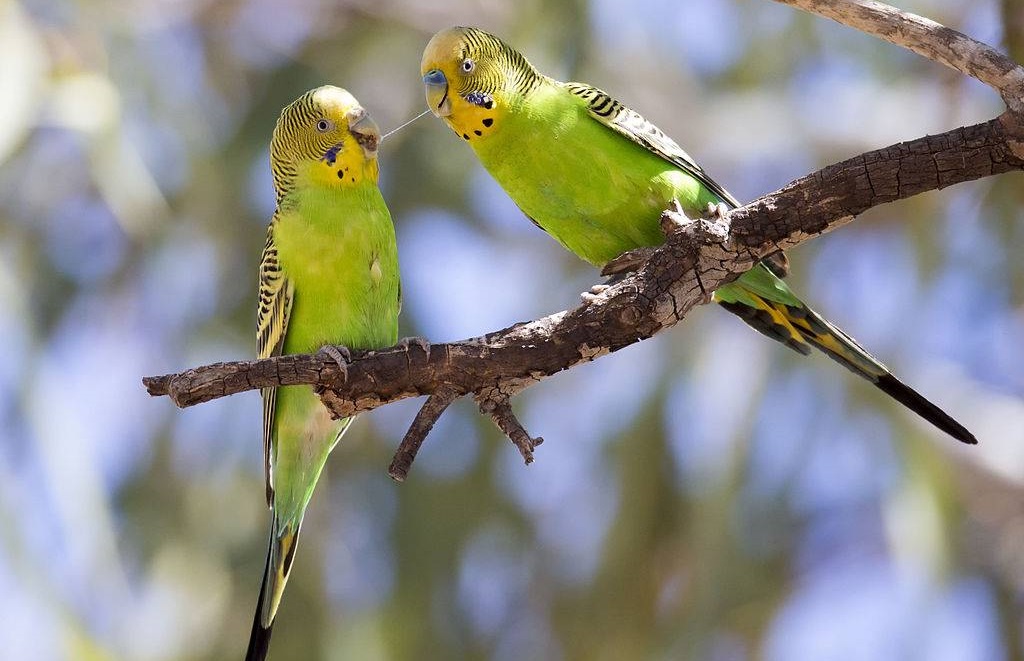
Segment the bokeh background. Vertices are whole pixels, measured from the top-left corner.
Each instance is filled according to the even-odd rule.
[[[991,118],[1002,106],[989,89],[893,46],[767,0],[317,1],[0,0],[0,642],[2,659],[164,660],[242,658],[261,576],[268,524],[262,485],[259,397],[249,392],[182,411],[144,394],[140,377],[254,354],[256,269],[273,200],[266,147],[279,109],[307,88],[330,82],[352,90],[386,131],[423,109],[419,54],[432,32],[455,23],[497,31],[555,78],[592,81],[638,109],[672,135],[741,199],[752,199],[810,171],[868,149]],[[656,338],[544,382],[513,402],[529,430],[547,439],[531,466],[465,401],[443,416],[405,484],[391,482],[384,470],[419,402],[408,401],[363,416],[334,453],[314,498],[271,648],[275,659],[700,659],[704,660],[943,659],[962,661],[1022,658],[1024,535],[1024,189],[1015,173],[888,205],[792,253],[794,288],[976,433],[982,445],[962,448],[823,357],[804,359],[760,337],[723,311],[707,306]],[[443,341],[472,336],[572,306],[598,276],[527,222],[448,128],[426,116],[382,145],[382,186],[396,220],[405,293],[402,333]],[[1024,5],[1017,0],[909,0],[902,5],[1024,58]]]

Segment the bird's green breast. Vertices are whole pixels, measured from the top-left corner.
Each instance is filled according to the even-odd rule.
[[[553,82],[545,82],[519,103],[511,104],[497,117],[493,132],[484,139],[468,140],[483,165],[528,216],[575,254],[598,266],[632,248],[661,244],[664,238],[657,223],[661,212],[674,197],[688,208],[699,209],[707,195],[699,182],[655,154],[638,145],[593,118],[581,100]]]
[[[351,348],[377,348],[392,345],[397,339],[399,276],[395,235],[389,212],[374,182],[366,181],[362,185],[345,190],[311,188],[295,191],[275,233],[281,269],[294,286],[294,300],[284,346],[284,353],[314,352],[325,344],[342,344]]]
[[[290,193],[281,210],[275,236],[281,270],[294,287],[294,297],[283,349],[284,354],[317,352],[325,343],[364,349],[386,347],[397,342],[397,318],[399,310],[399,275],[395,237],[390,215],[374,181],[369,179],[346,189],[304,186]],[[331,419],[309,386],[291,386],[278,389],[272,448],[272,461],[276,511],[281,520],[298,524],[329,452],[337,438],[342,424]]]

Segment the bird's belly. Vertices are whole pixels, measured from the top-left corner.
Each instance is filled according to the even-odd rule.
[[[336,344],[355,349],[369,349],[389,346],[397,340],[398,290],[397,262],[392,250],[359,242],[343,241],[331,236],[305,242],[306,249],[300,259],[288,259],[291,255],[281,254],[280,259],[287,268],[295,289],[294,300],[284,347],[284,353],[307,353],[316,351],[325,344]]]
[[[368,269],[363,277],[337,277],[330,287],[306,287],[305,291],[297,288],[284,353],[298,353],[313,352],[326,344],[338,344],[354,349],[368,349],[389,346],[397,340],[397,289],[384,287],[382,281],[375,282]],[[391,289],[390,295],[385,295],[387,289]]]

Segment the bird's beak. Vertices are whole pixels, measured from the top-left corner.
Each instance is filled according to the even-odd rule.
[[[451,102],[448,96],[449,87],[448,82],[444,74],[439,69],[433,69],[425,74],[423,78],[427,103],[429,108],[434,115],[442,118],[451,115]]]
[[[376,156],[381,137],[379,128],[366,110],[358,106],[348,113],[348,124],[350,132],[363,149],[367,158],[372,158]]]

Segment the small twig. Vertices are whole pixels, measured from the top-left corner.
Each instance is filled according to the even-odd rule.
[[[498,394],[496,389],[492,389],[486,395],[477,395],[476,400],[482,413],[488,415],[517,448],[524,459],[525,464],[529,465],[534,459],[533,452],[536,447],[543,443],[543,437],[532,438],[526,431],[513,412],[509,402],[509,396]]]
[[[414,419],[398,448],[388,469],[388,474],[395,480],[399,482],[404,481],[425,438],[444,411],[457,399],[463,394],[451,387],[443,386],[435,394],[430,395]]]

